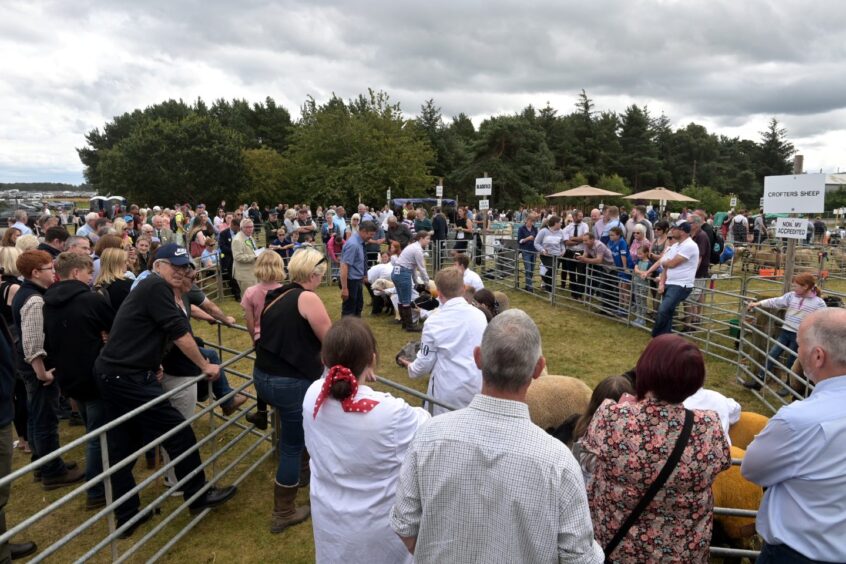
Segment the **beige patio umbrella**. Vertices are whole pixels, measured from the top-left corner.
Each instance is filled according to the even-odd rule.
[[[626,196],[623,199],[632,200],[667,201],[686,202],[698,202],[698,200],[682,194],[675,192],[664,187],[656,187],[656,188],[642,192]]]
[[[621,194],[611,191],[587,185],[583,185],[578,187],[546,196],[546,198],[569,197],[582,197],[586,198],[591,197],[612,197],[621,196]]]

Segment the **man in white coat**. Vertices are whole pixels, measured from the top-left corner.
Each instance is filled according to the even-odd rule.
[[[479,309],[471,305],[463,298],[464,290],[463,276],[459,269],[451,267],[440,270],[434,279],[441,304],[425,322],[422,333],[420,350],[413,363],[403,359],[398,360],[408,369],[409,378],[416,378],[431,373],[428,390],[430,396],[454,408],[465,408],[477,393],[481,392],[482,375],[474,360],[473,351],[480,344],[487,324],[485,316]],[[435,404],[433,414],[438,415],[450,411]]]

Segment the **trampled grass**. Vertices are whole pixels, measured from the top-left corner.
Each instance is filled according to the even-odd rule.
[[[275,536],[268,531],[272,500],[272,483],[276,461],[272,456],[241,484],[238,495],[226,505],[214,511],[162,558],[166,562],[266,562],[307,563],[314,559],[310,520]],[[593,386],[606,376],[622,373],[632,367],[649,339],[647,332],[568,308],[555,307],[537,297],[518,292],[509,292],[511,305],[529,313],[539,326],[550,373],[578,377]],[[395,365],[392,358],[413,335],[405,333],[387,316],[372,318],[366,308],[364,319],[370,324],[378,341],[381,358],[378,374],[424,392],[428,383],[424,380],[410,380],[404,370]],[[18,538],[30,538],[45,547],[93,514],[84,510],[84,496],[45,519]],[[44,492],[28,475],[13,485],[7,516],[10,526],[45,506],[67,490]],[[759,411],[765,409],[750,393],[734,382],[735,368],[706,356],[708,386],[737,399],[747,409]],[[99,522],[93,530],[82,534],[51,560],[65,562],[79,556],[105,535],[106,525]],[[129,561],[145,561],[188,521],[187,516],[181,516]],[[340,294],[335,286],[318,290],[334,320],[340,316]],[[123,551],[159,522],[179,502],[176,498],[166,502],[161,516],[139,529],[132,539],[119,542]],[[222,343],[231,349],[242,350],[250,346],[246,333],[224,329]],[[207,324],[195,323],[195,333],[210,342],[217,342],[217,329]],[[241,307],[228,298],[221,306],[243,323]],[[68,428],[64,421],[61,425],[63,442],[81,434],[81,427]],[[143,499],[148,500],[162,492],[162,486],[158,484],[146,491]],[[204,422],[193,425],[198,438],[204,436],[210,426]],[[17,469],[29,460],[16,450],[13,464]],[[234,367],[245,373],[251,373],[251,361],[240,361]],[[77,449],[69,459],[84,463],[83,449]],[[223,460],[231,460],[241,450],[237,446],[224,455]],[[142,458],[135,471],[137,477],[147,475]],[[94,561],[110,561],[110,553],[107,547]],[[234,436],[235,432],[226,432],[216,443],[222,444]],[[202,449],[204,460],[210,455],[211,446]],[[300,502],[307,502],[307,492],[300,493]],[[415,398],[405,397],[414,406],[420,403]],[[229,381],[236,386],[240,378],[231,376]],[[231,483],[232,477],[223,477],[221,483]],[[248,465],[245,461],[236,468],[243,469]],[[269,448],[261,445],[259,451]]]

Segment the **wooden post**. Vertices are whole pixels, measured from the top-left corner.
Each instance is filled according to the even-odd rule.
[[[783,292],[788,293],[791,288],[792,279],[794,274],[794,269],[796,245],[796,239],[792,238],[788,240],[788,245],[784,265],[784,275]],[[796,155],[794,158],[794,174],[797,175],[802,174],[803,164],[803,155]],[[790,218],[794,216],[794,214],[790,214]]]

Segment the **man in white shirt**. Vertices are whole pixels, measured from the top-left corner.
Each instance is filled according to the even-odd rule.
[[[756,521],[756,530],[765,543],[757,563],[768,564],[786,562],[846,562],[846,412],[843,408],[846,400],[846,310],[842,308],[825,308],[809,314],[800,324],[798,334],[799,356],[804,372],[816,386],[809,397],[781,408],[748,447],[740,470],[745,478],[766,488]]]
[[[398,360],[408,369],[409,378],[417,378],[431,373],[427,394],[453,408],[464,408],[481,389],[482,375],[473,358],[473,351],[480,343],[487,323],[484,313],[464,300],[464,286],[462,273],[455,266],[440,270],[434,279],[439,295],[440,305],[424,324],[419,352],[413,363],[403,359]],[[435,404],[433,411],[434,416],[445,413],[450,410]]]
[[[20,209],[16,210],[14,216],[16,221],[11,227],[19,230],[22,236],[25,235],[29,235],[33,234],[32,229],[27,225],[28,219],[28,213],[24,210]]]
[[[573,222],[563,228],[563,241],[565,246],[564,261],[564,267],[562,273],[562,290],[565,286],[566,278],[569,272],[570,290],[573,298],[578,300],[582,298],[584,291],[584,283],[587,264],[576,260],[577,256],[583,255],[585,251],[585,241],[590,228],[583,220],[583,213],[578,209],[573,215]]]
[[[690,237],[691,228],[690,224],[684,221],[680,221],[671,228],[671,237],[676,241],[667,251],[661,260],[654,265],[648,272],[653,270],[659,266],[663,268],[659,281],[658,292],[663,295],[663,299],[659,307],[652,333],[653,337],[667,333],[672,333],[672,322],[676,307],[689,296],[694,286],[696,272],[699,262],[699,248]]]
[[[469,268],[470,261],[469,257],[463,253],[457,253],[454,259],[454,264],[462,274],[464,284],[465,288],[472,288],[474,292],[478,291],[484,288],[484,284],[480,276]]]
[[[418,563],[467,562],[523,562],[537,564],[570,563],[603,563],[604,555],[594,536],[583,479],[578,464],[567,447],[531,422],[525,396],[529,386],[545,367],[539,330],[525,312],[513,308],[496,316],[485,331],[482,343],[473,350],[474,362],[483,373],[484,385],[467,408],[436,417],[418,430],[403,463],[389,523]]]

